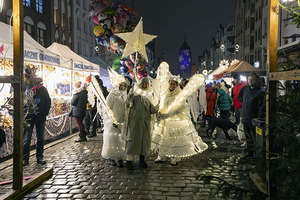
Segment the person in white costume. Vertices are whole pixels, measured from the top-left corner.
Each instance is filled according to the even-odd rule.
[[[183,90],[178,87],[179,83],[179,77],[173,76],[169,73],[164,72],[166,74],[160,77],[165,80],[160,81],[170,86],[165,91],[161,90],[161,103],[158,116],[158,120],[154,127],[152,139],[152,149],[154,152],[158,152],[158,157],[155,162],[166,161],[169,157],[171,160],[170,165],[176,165],[178,161],[182,158],[188,157],[205,151],[208,147],[198,135],[191,120],[190,112],[190,108],[186,102],[186,99],[194,93],[204,81],[204,78],[198,75],[193,78]],[[161,66],[168,72],[168,67],[167,63],[162,63]]]
[[[122,130],[123,125],[126,119],[125,116],[126,109],[127,89],[129,82],[124,76],[118,74],[110,69],[109,70],[111,82],[114,87],[110,92],[105,101],[105,98],[100,87],[96,83],[96,79],[92,77],[92,81],[90,87],[91,96],[96,95],[99,102],[97,104],[97,111],[102,114],[104,125],[103,143],[102,150],[101,154],[104,159],[110,160],[112,165],[121,167],[123,166],[123,162],[125,150],[125,142]],[[90,101],[94,100],[90,97]]]

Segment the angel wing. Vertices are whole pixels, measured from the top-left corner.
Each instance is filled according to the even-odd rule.
[[[204,84],[205,80],[204,76],[200,74],[195,74],[189,81],[188,83],[180,93],[176,96],[174,100],[171,104],[167,109],[167,113],[171,113],[174,112],[183,106],[188,98],[193,94]]]
[[[100,101],[99,103],[103,105],[104,108],[107,112],[110,118],[112,119],[113,123],[118,124],[119,124],[114,116],[113,112],[112,111],[107,104],[106,100],[98,83],[95,77],[93,75],[91,78],[91,82],[89,86],[91,91],[93,91],[94,95],[96,96],[98,101]]]
[[[168,63],[164,62],[162,62],[158,68],[157,71],[157,75],[156,79],[153,80],[152,85],[154,92],[158,97],[159,100],[160,98],[160,105],[159,109],[160,111],[163,110],[163,106],[165,105],[165,100],[167,92],[169,85],[169,80],[170,74],[169,67]]]
[[[119,74],[115,71],[109,67],[108,69],[111,85],[112,83],[113,87],[118,87],[120,83],[125,82],[126,82],[126,80],[124,76]]]

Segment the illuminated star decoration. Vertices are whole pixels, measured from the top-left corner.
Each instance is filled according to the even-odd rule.
[[[126,44],[122,57],[123,58],[127,57],[132,54],[137,52],[140,53],[143,58],[148,62],[148,58],[146,53],[146,49],[145,46],[151,41],[158,36],[154,35],[151,35],[143,33],[143,24],[142,17],[139,22],[135,28],[132,32],[123,33],[115,34],[122,39],[126,42]]]

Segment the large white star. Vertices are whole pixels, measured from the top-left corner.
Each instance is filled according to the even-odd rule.
[[[123,53],[122,58],[124,58],[136,52],[140,53],[145,59],[148,63],[148,59],[145,46],[151,41],[158,36],[154,35],[144,34],[143,31],[143,24],[142,17],[139,22],[133,31],[134,32],[120,33],[115,35],[119,37],[122,39],[126,42],[126,45]]]

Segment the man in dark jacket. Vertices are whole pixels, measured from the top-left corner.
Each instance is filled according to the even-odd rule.
[[[264,104],[265,100],[264,96],[265,92],[262,88],[261,86],[261,82],[258,76],[254,73],[249,76],[248,77],[248,85],[242,88],[242,89],[239,94],[239,101],[242,102],[241,119],[242,122],[244,126],[244,130],[246,138],[247,146],[247,151],[248,155],[246,156],[253,156],[255,148],[255,137],[256,135],[255,128],[252,124],[252,119],[256,118],[260,118],[264,116],[264,108],[265,110]]]
[[[42,85],[42,81],[41,79],[37,79],[35,85],[32,89],[33,93],[33,97],[35,110],[34,112],[30,112],[26,115],[25,120],[27,122],[25,126],[24,127],[24,150],[23,165],[25,166],[29,164],[30,148],[32,134],[34,126],[36,127],[36,135],[37,139],[36,148],[36,153],[37,163],[40,164],[46,164],[46,160],[43,160],[44,144],[44,131],[45,127],[46,117],[49,113],[49,112],[51,105],[51,100],[49,96],[49,94],[46,88]]]
[[[81,86],[82,85],[80,81],[79,81],[75,83],[75,89],[73,92],[73,96],[71,101],[72,109],[70,114],[75,120],[78,126],[79,132],[80,130],[79,137],[79,139],[75,141],[77,142],[83,142],[87,141],[86,135],[87,135],[83,124],[83,120],[85,116],[86,112],[86,108],[88,101],[87,92],[86,88]]]

